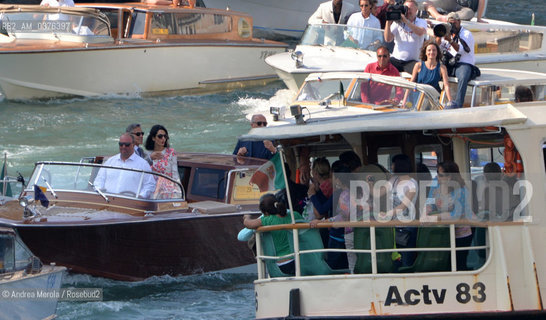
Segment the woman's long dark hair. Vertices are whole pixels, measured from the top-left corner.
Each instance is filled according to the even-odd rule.
[[[265,215],[278,215],[282,217],[287,216],[287,211],[286,206],[283,201],[278,201],[274,194],[265,194],[261,196],[259,206],[260,211]]]
[[[154,141],[151,139],[156,136],[159,130],[164,130],[166,135],[165,148],[169,148],[169,135],[167,129],[162,125],[157,124],[152,127],[148,136],[145,143],[145,148],[148,150],[154,150]]]
[[[465,187],[465,182],[460,173],[460,171],[458,165],[454,162],[450,161],[446,161],[441,163],[440,163],[436,166],[439,168],[441,167],[444,171],[444,173],[446,173],[450,175],[452,180],[457,182],[461,188]]]

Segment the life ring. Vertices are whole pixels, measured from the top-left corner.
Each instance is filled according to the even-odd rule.
[[[504,167],[504,171],[507,176],[513,176],[520,173],[524,172],[523,164],[521,157],[509,135],[504,135],[504,158],[505,162]]]

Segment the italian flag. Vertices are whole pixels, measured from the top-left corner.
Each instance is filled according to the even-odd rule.
[[[285,182],[283,173],[281,157],[278,151],[270,160],[260,167],[258,169],[253,175],[250,180],[250,183],[258,186],[260,192],[270,191],[285,188]]]

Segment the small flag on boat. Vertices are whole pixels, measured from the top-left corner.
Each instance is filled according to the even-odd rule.
[[[37,185],[34,185],[34,199],[35,201],[39,200],[42,206],[46,207],[46,209],[49,205],[49,201],[44,192],[47,190]]]
[[[0,193],[3,195],[7,197],[11,197],[13,196],[10,184],[7,182],[0,182]],[[7,175],[7,156],[8,155],[4,154],[4,161],[1,172],[0,173],[0,181],[3,181],[4,179]]]
[[[285,188],[285,182],[283,174],[281,157],[278,151],[270,160],[260,167],[258,169],[253,175],[250,180],[250,183],[257,185],[261,192],[277,190]]]

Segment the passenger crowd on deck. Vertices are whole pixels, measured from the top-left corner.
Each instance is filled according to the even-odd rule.
[[[310,227],[314,228],[328,222],[371,221],[396,221],[401,224],[392,227],[394,238],[393,249],[409,249],[418,247],[419,228],[414,225],[405,225],[404,223],[418,220],[423,217],[437,217],[443,220],[455,220],[459,219],[476,220],[489,218],[475,215],[478,209],[473,205],[476,189],[463,179],[456,162],[446,161],[437,164],[437,171],[433,179],[427,166],[422,163],[412,164],[411,158],[404,154],[394,155],[391,159],[390,172],[378,164],[363,165],[358,155],[351,150],[339,155],[339,159],[330,164],[327,158],[321,157],[315,158],[312,162],[307,194],[300,192],[290,200],[298,205],[299,211],[295,212],[296,222],[308,222]],[[318,229],[322,237],[322,247],[329,249],[355,249],[354,229],[350,227],[331,227]],[[348,273],[354,273],[358,255],[352,252],[338,251],[328,251],[323,258],[332,270],[344,270]],[[354,194],[350,194],[350,182],[356,178],[353,174],[364,174],[371,190],[368,198],[356,205],[356,219],[350,208],[355,206]],[[413,267],[420,250],[414,251],[402,251],[392,253],[392,272],[406,272]],[[472,247],[475,229],[465,225],[455,225],[455,246],[459,248]],[[498,209],[502,207],[503,196],[490,193],[499,191],[494,188],[489,190],[486,182],[484,191],[485,201],[480,214],[489,213],[490,202]],[[498,164],[491,162],[484,167],[484,181],[496,181],[505,180]],[[470,250],[456,250],[456,271],[463,271],[471,269],[467,263]],[[255,228],[263,225],[264,217],[253,220],[245,220],[245,226]],[[291,223],[289,217],[277,214],[281,219],[275,218],[276,224]],[[288,210],[287,198],[281,199],[277,196],[276,201],[283,204],[283,210]],[[504,216],[493,216],[496,222],[507,217],[504,210],[496,210],[497,215],[502,211]],[[420,188],[419,181],[425,181],[429,186],[425,188]],[[293,182],[289,188],[307,187]],[[281,243],[273,237],[274,246],[283,247]],[[419,197],[419,192],[426,192],[425,198]],[[383,186],[377,191],[373,189],[377,184]],[[449,237],[449,229],[445,229],[445,235]],[[425,203],[419,203],[419,199],[426,199]]]

